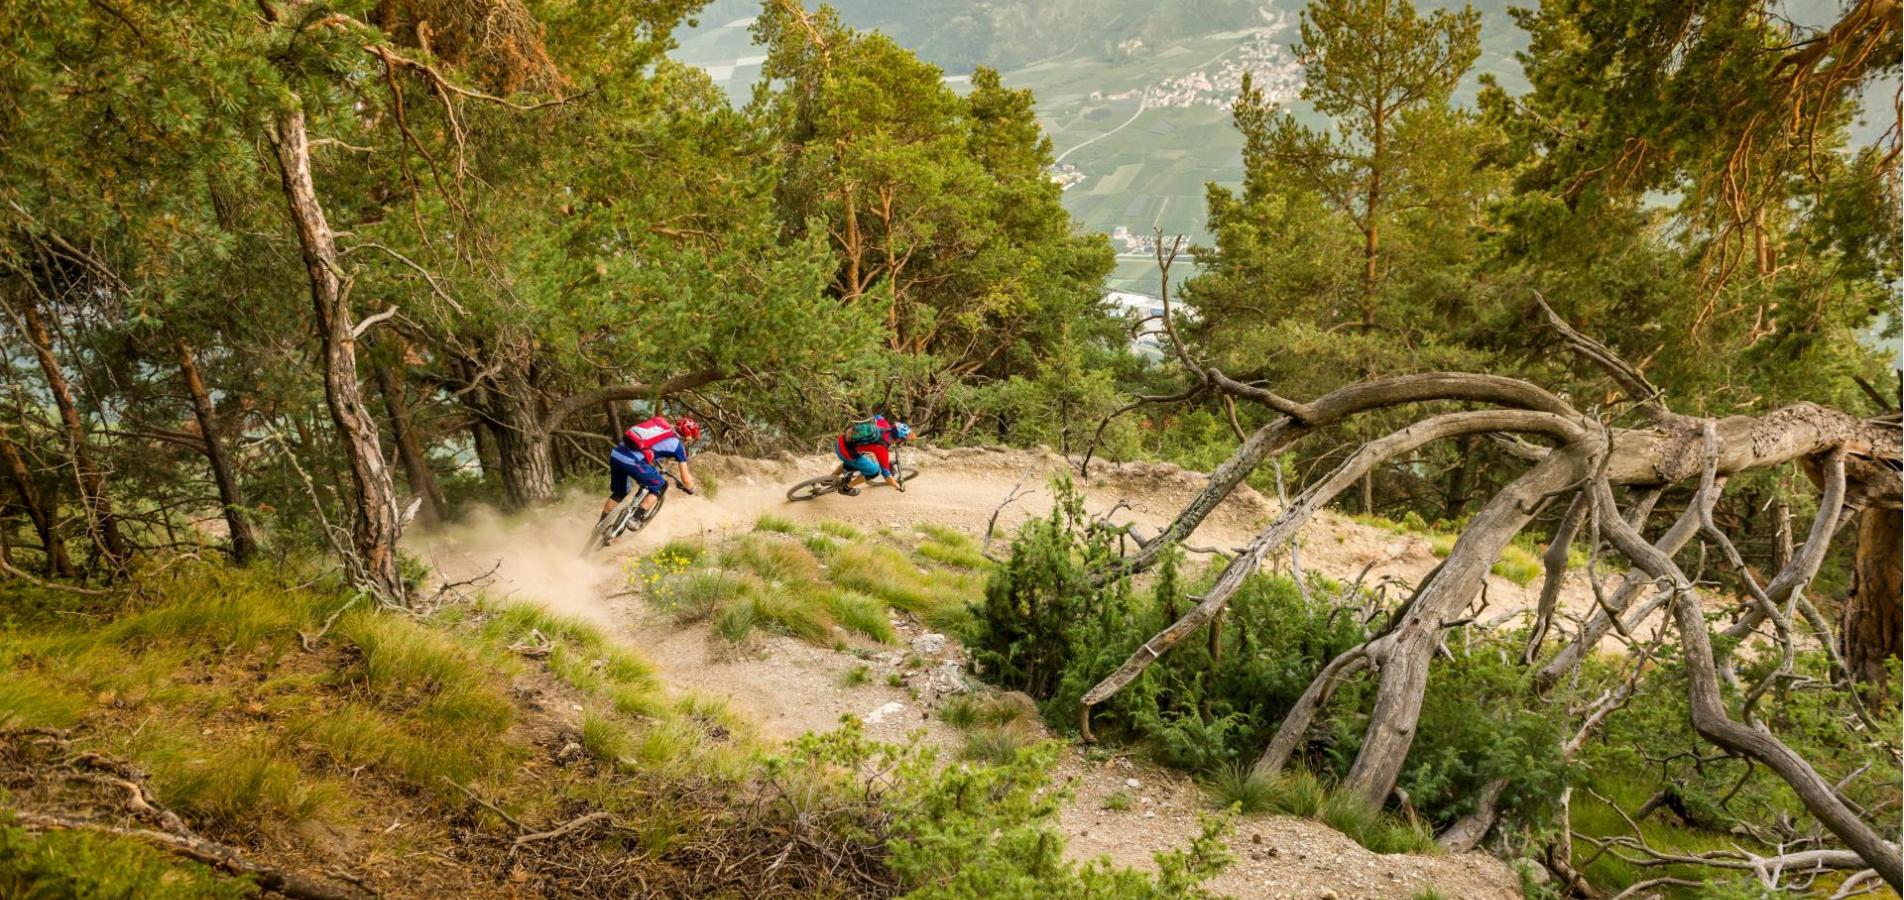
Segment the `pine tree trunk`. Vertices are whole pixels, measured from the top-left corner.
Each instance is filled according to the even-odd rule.
[[[105,559],[116,569],[123,564],[128,554],[110,499],[105,492],[103,474],[93,458],[83,422],[78,411],[73,392],[53,351],[51,337],[35,300],[29,293],[22,293],[20,305],[21,317],[31,344],[58,410],[94,542]]]
[[[552,500],[555,494],[555,470],[550,435],[544,429],[540,418],[529,404],[514,397],[498,397],[501,401],[497,410],[501,425],[497,432],[498,466],[507,502],[512,508],[524,508]]]
[[[190,396],[205,455],[212,471],[231,541],[231,550],[234,560],[242,564],[255,556],[258,548],[257,539],[246,515],[243,496],[237,483],[223,445],[215,409],[197,366],[193,349],[183,339],[175,342],[182,376]]]
[[[1860,512],[1850,589],[1840,620],[1841,652],[1853,678],[1885,695],[1889,692],[1888,662],[1899,658],[1904,629],[1904,612],[1899,601],[1904,595],[1904,572],[1901,568],[1900,545],[1904,540],[1904,510],[1872,507]]]
[[[293,109],[280,113],[275,124],[274,144],[286,199],[303,250],[322,355],[326,398],[350,475],[355,504],[352,537],[358,565],[348,573],[354,586],[373,591],[389,602],[401,602],[406,594],[398,569],[397,546],[400,530],[392,480],[379,444],[378,432],[364,405],[355,356],[356,337],[342,279],[334,237],[315,192],[305,120],[302,110]]]
[[[532,364],[505,364],[495,376],[495,387],[487,392],[492,432],[496,440],[497,468],[503,486],[505,502],[510,508],[521,509],[550,501],[554,498],[557,473],[551,430],[547,423],[540,395],[535,386],[535,372]],[[516,348],[511,359],[524,359],[531,355],[528,348]]]
[[[56,527],[56,511],[54,505],[40,495],[23,455],[4,433],[0,433],[0,462],[5,465],[8,477],[18,494],[39,539],[46,556],[47,574],[51,577],[71,577],[75,572],[64,542]]]
[[[411,491],[425,499],[424,514],[429,521],[442,521],[447,518],[447,501],[430,467],[405,397],[402,376],[394,366],[382,365],[373,369],[391,422],[393,438]]]
[[[1449,520],[1458,519],[1462,510],[1466,503],[1469,490],[1473,438],[1469,435],[1464,435],[1454,440],[1453,448],[1457,458],[1449,473],[1444,495],[1444,505],[1443,518]]]

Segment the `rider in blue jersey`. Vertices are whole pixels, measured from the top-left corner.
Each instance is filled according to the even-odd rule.
[[[699,487],[689,466],[688,443],[698,439],[702,433],[700,425],[692,418],[683,418],[677,424],[657,416],[627,429],[610,454],[610,494],[601,513],[606,516],[628,495],[630,479],[647,492],[638,514],[644,516],[667,490],[668,482],[656,465],[656,459],[664,457],[676,460],[683,489],[693,495]]]

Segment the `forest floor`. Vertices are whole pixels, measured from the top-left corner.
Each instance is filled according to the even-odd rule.
[[[897,741],[916,731],[951,755],[961,735],[931,712],[939,698],[931,674],[963,659],[960,646],[904,613],[894,617],[900,650],[868,655],[767,634],[739,649],[713,638],[709,624],[680,625],[645,602],[628,578],[633,563],[670,540],[699,538],[714,542],[751,530],[763,514],[810,526],[831,520],[890,534],[907,534],[924,525],[947,526],[979,538],[996,512],[995,553],[1020,523],[1051,509],[1050,477],[1070,469],[1056,454],[1018,451],[926,449],[907,456],[923,473],[904,494],[884,487],[802,503],[785,502],[786,486],[830,469],[830,457],[754,460],[708,456],[696,461],[697,472],[715,476],[714,497],[672,495],[657,522],[594,560],[578,555],[599,498],[577,495],[528,519],[478,515],[416,539],[411,548],[445,578],[468,578],[491,571],[490,593],[519,596],[594,622],[620,635],[649,660],[669,686],[724,700],[756,723],[765,736],[783,738],[834,727],[845,714],[860,717],[873,737]],[[1465,898],[1518,898],[1518,877],[1505,863],[1485,854],[1377,855],[1316,821],[1280,816],[1252,816],[1239,820],[1230,838],[1236,861],[1208,886],[1235,897],[1411,898],[1427,889]],[[1060,819],[1071,855],[1082,860],[1104,855],[1125,866],[1151,867],[1154,852],[1183,848],[1196,833],[1209,805],[1191,779],[1126,754],[1072,745],[1061,756],[1055,779],[1071,788]],[[1299,552],[1305,571],[1396,591],[1410,587],[1437,564],[1432,535],[1406,533],[1325,511],[1304,531]],[[1204,476],[1164,464],[1097,464],[1079,486],[1094,514],[1125,504],[1114,519],[1158,530],[1203,486]],[[1228,550],[1246,543],[1274,512],[1275,503],[1245,486],[1215,511],[1187,544]],[[1539,584],[1489,576],[1485,620],[1534,604]],[[1561,596],[1562,617],[1582,614],[1594,604],[1583,575],[1570,575]]]

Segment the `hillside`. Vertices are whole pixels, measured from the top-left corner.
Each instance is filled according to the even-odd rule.
[[[905,494],[884,489],[790,505],[782,496],[785,486],[829,465],[823,456],[768,461],[709,456],[697,464],[720,485],[714,498],[674,496],[662,518],[605,560],[587,561],[573,555],[593,498],[578,496],[558,509],[529,519],[486,517],[417,540],[419,554],[453,579],[494,573],[489,592],[546,603],[554,612],[586,619],[640,647],[665,683],[720,700],[758,724],[765,735],[785,739],[832,727],[846,714],[864,720],[869,734],[891,741],[923,728],[927,742],[955,751],[964,735],[937,716],[947,699],[932,676],[942,663],[963,663],[956,641],[927,642],[942,647],[917,669],[907,657],[935,627],[912,616],[895,617],[897,652],[825,645],[767,633],[739,652],[716,635],[712,620],[683,626],[674,615],[656,610],[638,573],[648,556],[681,545],[718,547],[734,539],[810,536],[842,524],[911,548],[944,532],[981,537],[995,510],[998,514],[996,551],[1019,524],[1050,511],[1049,479],[1070,469],[1052,453],[974,448],[918,451],[908,457],[923,473]],[[1273,897],[1408,898],[1429,887],[1460,897],[1518,897],[1516,875],[1497,860],[1481,855],[1377,855],[1315,822],[1275,815],[1241,822],[1230,840],[1237,862],[1210,885],[1234,897]],[[1058,777],[1076,792],[1060,817],[1071,856],[1083,860],[1103,854],[1124,865],[1145,865],[1155,852],[1181,849],[1195,836],[1209,804],[1192,780],[1124,751],[1105,754],[1075,746],[1059,756]],[[1362,573],[1367,585],[1411,585],[1436,564],[1432,539],[1327,514],[1304,534],[1301,556],[1310,572],[1348,582]],[[1093,510],[1125,505],[1115,520],[1158,529],[1202,486],[1203,476],[1170,465],[1101,464],[1083,484]],[[1244,488],[1226,502],[1189,543],[1224,548],[1245,542],[1274,510],[1273,503]],[[1493,576],[1486,617],[1503,619],[1533,603],[1535,591],[1504,576]],[[1577,613],[1594,602],[1582,576],[1573,578],[1563,596],[1564,606]]]

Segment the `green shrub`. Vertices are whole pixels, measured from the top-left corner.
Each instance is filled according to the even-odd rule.
[[[842,686],[849,687],[855,687],[863,685],[870,681],[870,668],[864,664],[857,664],[841,672],[840,679]]]
[[[1360,621],[1343,611],[1357,603],[1315,579],[1307,596],[1288,578],[1258,573],[1247,578],[1229,602],[1214,649],[1207,626],[1176,645],[1126,688],[1092,709],[1092,725],[1099,738],[1139,746],[1160,762],[1214,779],[1257,758],[1290,708],[1328,661],[1369,636]],[[1025,524],[1011,543],[1009,559],[991,573],[985,600],[964,636],[979,671],[994,683],[1037,697],[1053,728],[1072,728],[1080,696],[1125,662],[1144,642],[1178,618],[1213,578],[1214,572],[1184,573],[1178,555],[1165,556],[1152,583],[1140,591],[1127,580],[1096,586],[1090,574],[1116,555],[1107,538],[1092,528],[1076,492],[1060,481],[1052,514]],[[1508,781],[1502,801],[1509,826],[1544,827],[1560,785],[1569,777],[1559,758],[1565,706],[1527,704],[1526,672],[1517,664],[1518,636],[1459,632],[1448,638],[1455,658],[1434,663],[1416,737],[1399,782],[1430,825],[1444,825],[1472,810],[1481,788],[1498,777]],[[1373,681],[1357,677],[1344,683],[1291,764],[1314,769],[1325,777],[1341,776],[1361,745]],[[1315,814],[1327,792],[1300,784],[1302,814]]]

